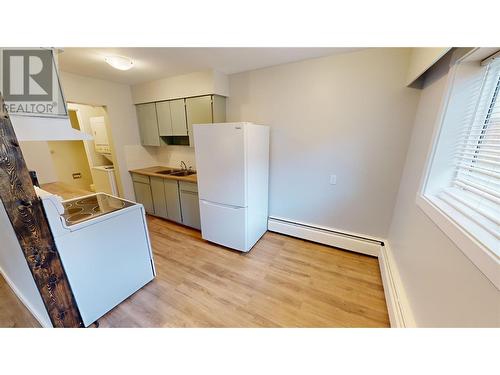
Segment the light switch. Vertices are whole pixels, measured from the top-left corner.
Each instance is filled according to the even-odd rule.
[[[337,181],[337,176],[335,175],[330,175],[330,184],[332,185],[336,185]]]

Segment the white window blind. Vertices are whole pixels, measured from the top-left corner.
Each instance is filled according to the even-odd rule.
[[[473,221],[496,239],[495,243],[500,247],[500,129],[500,58],[495,58],[484,69],[484,75],[472,94],[470,108],[466,108],[466,113],[461,124],[456,125],[461,127],[456,144],[454,156],[452,162],[455,169],[454,176],[449,186],[445,187],[439,195],[439,197],[469,219]]]

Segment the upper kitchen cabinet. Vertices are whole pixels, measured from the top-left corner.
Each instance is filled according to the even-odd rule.
[[[212,123],[212,96],[200,96],[202,97],[186,98],[186,108],[188,128],[189,140],[189,145],[194,148],[194,143],[193,124],[207,124]]]
[[[212,97],[213,115],[213,123],[222,123],[226,121],[226,98],[222,96],[217,95],[213,95]]]
[[[193,130],[193,124],[208,124],[216,122],[225,122],[226,115],[225,114],[225,98],[217,95],[206,95],[208,96],[203,96],[188,98],[186,100],[186,111],[190,147],[194,147]]]
[[[160,141],[158,125],[156,109],[155,103],[147,103],[145,104],[140,104],[136,106],[137,115],[138,121],[141,140],[141,144],[145,146],[160,146]]]
[[[185,99],[178,99],[170,101],[171,116],[172,126],[172,136],[187,136],[188,134],[185,103]]]
[[[176,145],[190,146],[194,148],[193,129],[193,124],[206,124],[226,122],[226,97],[217,95],[205,95],[200,96],[170,100],[141,104],[136,105],[142,145],[147,146]]]
[[[173,136],[172,125],[171,114],[170,101],[165,101],[163,102],[157,102],[156,105],[157,118],[158,122],[159,136]]]
[[[182,136],[188,136],[186,117],[185,104],[185,99],[177,99],[177,100],[158,102],[157,101],[156,106],[158,121],[159,135],[163,137]]]

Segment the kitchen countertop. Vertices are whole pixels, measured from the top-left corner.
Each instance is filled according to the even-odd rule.
[[[162,178],[188,182],[197,183],[197,177],[196,173],[192,175],[186,176],[177,176],[167,175],[156,173],[162,170],[168,169],[181,170],[177,168],[165,166],[155,166],[146,168],[131,170],[129,172],[143,175]]]

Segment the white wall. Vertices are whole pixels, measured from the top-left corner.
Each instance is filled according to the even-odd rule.
[[[73,187],[79,189],[90,191],[92,183],[93,183],[91,171],[89,167],[88,159],[83,142],[81,141],[49,141],[48,144],[52,158],[52,162],[57,175],[57,181]],[[80,173],[81,177],[76,179],[73,177],[73,173]]]
[[[224,96],[229,96],[228,76],[213,70],[206,70],[204,71],[175,76],[135,85],[131,89],[134,103],[141,103],[210,94],[216,94]],[[195,167],[195,158],[194,149],[189,147],[179,146],[145,147],[137,146],[126,146],[126,156],[128,168],[132,169],[158,165],[178,167],[181,161],[185,161],[190,166]]]
[[[39,292],[26,261],[2,202],[0,200],[0,238],[2,243],[0,247],[0,271],[6,280],[13,289],[16,294],[44,326],[51,327],[50,319]]]
[[[228,83],[227,76],[221,73],[211,70],[205,70],[205,71],[189,73],[189,74],[175,76],[149,82],[139,84],[132,86],[133,103],[142,103],[195,96],[211,94],[216,94],[224,96],[228,96]]]
[[[77,116],[80,130],[92,136],[92,131],[90,123],[90,117],[106,117],[105,109],[101,106],[94,106],[79,104],[72,103],[68,103],[68,109],[77,111]],[[112,163],[102,155],[96,152],[95,149],[94,140],[84,141],[85,147],[87,154],[90,167],[106,165],[110,165]],[[110,125],[106,124],[107,128]]]
[[[228,121],[248,121],[271,126],[270,205],[270,215],[376,237],[386,237],[391,219],[419,95],[419,90],[405,87],[411,49],[390,49],[378,48],[309,60],[236,74],[229,76]],[[337,185],[329,185],[330,174],[337,175]]]
[[[474,327],[489,326],[500,327],[500,293],[490,282],[468,259],[457,247],[416,205],[416,197],[424,167],[428,150],[432,141],[432,134],[445,90],[450,57],[446,57],[427,73],[416,116],[411,140],[390,230],[389,241],[417,326],[428,327]]]
[[[111,131],[109,135],[112,142],[112,147],[116,155],[116,160],[115,167],[118,167],[119,171],[117,178],[120,195],[128,199],[134,199],[133,187],[130,175],[127,168],[125,150],[127,145],[140,145],[140,140],[135,108],[132,99],[130,86],[92,78],[77,75],[65,72],[61,72],[61,83],[67,102],[105,106],[107,115],[107,120]]]
[[[140,145],[140,139],[135,107],[133,101],[138,102],[215,93],[222,95],[228,95],[228,82],[226,76],[214,71],[208,71],[173,77],[132,87],[125,85],[77,75],[61,71],[61,81],[67,102],[86,104],[106,107],[107,123],[116,156],[116,164],[119,169],[118,179],[120,194],[128,199],[134,199],[133,185],[128,170],[158,165],[178,166],[181,160],[194,167],[194,152],[192,148],[175,146],[161,147],[144,147]],[[71,104],[71,108],[81,108],[76,104]],[[134,100],[131,98],[134,91]]]
[[[163,165],[175,167],[179,167],[182,160],[190,167],[196,168],[195,153],[194,148],[182,146],[168,146],[166,147],[161,147],[158,151],[157,155],[157,159],[160,165]]]
[[[37,176],[40,184],[51,183],[57,181],[57,174],[53,162],[48,142],[44,141],[30,141],[26,142],[20,142],[20,147],[29,170],[33,170],[37,172]]]
[[[158,147],[146,147],[139,145],[125,145],[125,160],[128,170],[138,169],[160,165],[157,157],[158,151]]]
[[[21,149],[29,169],[36,171],[40,183],[42,184],[59,181],[65,182],[71,185],[81,185],[86,177],[91,175],[85,176],[86,168],[76,168],[75,170],[76,165],[70,165],[64,168],[63,163],[55,163],[60,155],[54,154],[54,150],[63,151],[63,147],[68,148],[68,145],[78,146],[76,142],[60,141],[56,142],[38,141],[31,141],[29,142],[20,142]],[[103,107],[68,103],[68,109],[78,111],[77,116],[80,130],[92,136],[90,122],[90,117],[101,116],[107,115]],[[85,163],[88,158],[89,167],[112,164],[110,161],[100,154],[96,153],[93,140],[83,141],[87,158],[81,162]],[[81,180],[74,180],[70,179],[66,181],[64,178],[58,177],[58,170],[60,173],[64,170],[69,177],[72,172],[82,172],[84,178]],[[91,182],[90,180],[78,187],[88,190]],[[58,164],[60,168],[56,168]],[[66,155],[71,156],[71,154]]]

